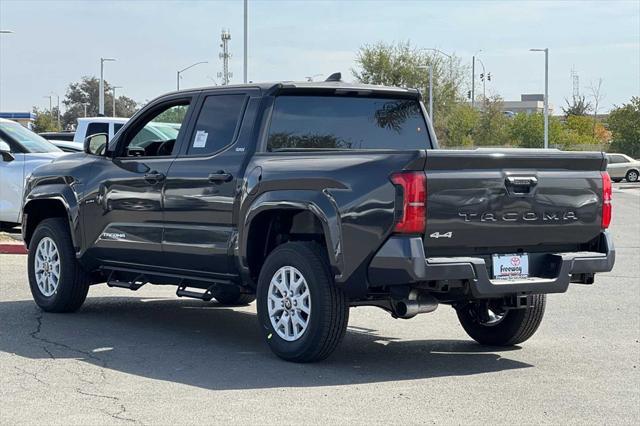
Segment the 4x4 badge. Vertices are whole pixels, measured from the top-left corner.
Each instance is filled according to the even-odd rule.
[[[453,232],[451,231],[441,234],[439,231],[431,234],[430,233],[430,238],[437,238],[435,239],[444,238],[452,238],[453,234]]]

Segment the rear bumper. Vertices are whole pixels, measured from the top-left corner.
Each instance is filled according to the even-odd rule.
[[[612,271],[615,260],[615,250],[609,233],[605,231],[601,236],[600,252],[547,253],[543,262],[555,265],[553,276],[535,277],[519,280],[491,280],[490,269],[483,257],[426,257],[422,240],[418,237],[392,237],[383,246],[374,257],[370,264],[368,272],[370,286],[404,285],[430,281],[467,281],[473,298],[490,298],[522,293],[564,293],[572,281],[572,276]]]

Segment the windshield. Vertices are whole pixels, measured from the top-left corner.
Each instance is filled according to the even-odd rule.
[[[25,152],[30,153],[62,152],[61,150],[40,136],[17,123],[12,123],[0,122],[0,131],[9,138],[13,140],[16,144],[20,145]]]
[[[347,150],[370,149],[411,150],[431,148],[426,123],[419,102],[413,99],[398,99],[366,97],[309,96],[281,96],[276,98],[273,111],[268,140],[268,151],[311,149],[332,149]]]

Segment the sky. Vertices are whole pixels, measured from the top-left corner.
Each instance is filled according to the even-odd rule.
[[[384,42],[410,41],[416,47],[435,48],[460,57],[467,65],[476,51],[494,80],[486,85],[488,94],[498,94],[506,100],[518,100],[521,93],[544,93],[544,53],[529,52],[530,48],[550,48],[549,98],[558,113],[572,93],[571,69],[579,75],[581,94],[589,95],[589,86],[602,79],[602,113],[640,94],[640,1],[364,1],[305,1],[249,0],[249,34],[248,65],[250,81],[302,80],[309,75],[321,79],[340,70],[344,80],[351,81],[358,49],[363,45]],[[243,0],[215,1],[55,1],[0,0],[0,30],[12,30],[13,34],[0,34],[0,111],[29,111],[33,106],[48,107],[48,95],[53,92],[63,97],[68,85],[86,75],[100,76],[100,57],[113,57],[118,61],[105,63],[105,80],[123,88],[118,91],[142,103],[175,89],[177,70],[199,61],[209,61],[183,73],[181,88],[213,85],[222,69],[220,35],[223,28],[232,32],[230,40],[232,83],[242,83],[243,37]]]

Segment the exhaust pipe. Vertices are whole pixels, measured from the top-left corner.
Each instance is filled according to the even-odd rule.
[[[394,306],[394,313],[398,318],[409,319],[414,317],[418,314],[432,312],[436,310],[438,306],[438,301],[428,293],[424,292],[419,292],[416,290],[411,290],[408,299],[398,301]]]

